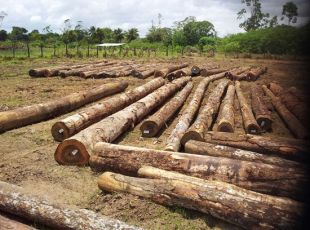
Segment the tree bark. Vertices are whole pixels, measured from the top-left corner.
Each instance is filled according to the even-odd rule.
[[[223,105],[221,110],[219,114],[218,121],[217,131],[226,132],[234,132],[234,106],[235,86],[233,85],[229,85],[226,93],[225,97],[222,102]]]
[[[256,81],[259,77],[267,72],[267,67],[255,67],[257,68],[252,68],[247,74],[246,80],[247,79],[249,81]]]
[[[242,92],[242,90],[240,86],[240,82],[238,81],[235,82],[236,92],[237,96],[240,104],[242,117],[243,119],[244,129],[245,129],[247,133],[254,134],[260,134],[261,130],[259,125],[258,125],[251,108],[248,103]]]
[[[216,180],[234,184],[250,190],[268,194],[290,197],[297,199],[305,200],[305,187],[308,177],[304,170],[297,168],[284,168],[273,165],[232,159],[227,158],[165,151],[111,144],[103,142],[95,144],[94,153],[90,158],[90,165],[93,170],[98,171],[111,171],[136,176],[139,169],[143,166],[151,166],[166,170],[170,170],[209,180]]]
[[[26,225],[10,218],[4,216],[0,214],[0,224],[1,230],[35,230],[38,228],[34,228],[28,225]]]
[[[271,113],[268,108],[265,101],[264,97],[264,93],[262,87],[259,85],[253,85],[251,88],[251,101],[252,109],[258,124],[262,130],[267,131],[271,129],[272,120],[271,115]]]
[[[48,102],[23,107],[8,111],[0,112],[0,132],[3,132],[12,129],[35,123],[69,112],[91,102],[95,101],[104,97],[110,95],[123,91],[129,84],[126,82],[116,82],[114,83],[109,83],[96,87],[82,91],[70,94],[61,98],[56,99]]]
[[[28,195],[21,187],[10,184],[4,182],[0,182],[0,210],[26,219],[49,227],[53,229],[70,229],[75,230],[79,229],[83,230],[86,229],[90,230],[113,229],[139,229],[133,226],[130,226],[120,221],[106,217],[89,210],[66,206],[57,204],[39,197]]]
[[[228,70],[225,76],[229,79],[234,81],[239,79],[239,76],[244,73],[248,73],[248,72],[250,68],[248,67],[238,67],[233,69],[229,71]]]
[[[225,90],[230,83],[229,79],[224,79],[220,81],[220,82],[212,92],[209,97],[207,102],[202,108],[195,121],[185,133],[181,139],[181,143],[184,145],[187,141],[192,139],[197,140],[203,140],[204,138],[204,133],[208,131],[208,130],[212,125],[213,121],[216,117],[217,116],[221,100],[222,97],[225,91]]]
[[[281,101],[279,97],[275,96],[266,86],[267,85],[262,86],[265,92],[271,99],[273,105],[280,116],[284,121],[290,130],[296,137],[301,139],[305,139],[309,137],[308,132],[308,131],[296,117],[289,111]]]
[[[185,77],[176,80],[163,86],[152,93],[143,98],[120,111],[111,115],[87,128],[58,145],[55,154],[55,159],[59,164],[74,165],[84,165],[88,163],[89,157],[95,144],[100,141],[112,142],[128,129],[133,127],[154,109],[163,104],[165,100],[171,96],[188,82],[192,79],[189,77]]]
[[[172,72],[168,74],[167,74],[166,78],[170,81],[172,81],[183,76],[190,76],[192,75],[188,75],[182,68],[181,70],[177,70]]]
[[[52,127],[51,131],[53,136],[56,141],[62,141],[68,138],[91,125],[101,120],[105,117],[110,115],[122,109],[152,92],[166,83],[163,78],[157,78],[143,85],[136,88],[110,98],[103,101],[87,108],[62,120],[55,123]]]
[[[204,68],[200,70],[200,75],[204,77],[213,75],[225,72],[229,69],[208,69]]]
[[[131,71],[131,75],[137,78],[141,79],[145,79],[149,77],[154,74],[155,70],[159,65],[157,64],[152,64],[150,65],[144,66],[143,68],[139,69],[135,69]]]
[[[172,66],[170,66],[169,67],[159,70],[155,70],[154,75],[154,77],[161,77],[165,78],[167,75],[168,74],[176,70],[181,69],[189,66],[188,65],[187,63],[186,63],[181,64]]]
[[[264,154],[259,153],[228,146],[192,140],[186,143],[184,147],[185,147],[185,152],[190,153],[201,155],[205,155],[217,157],[224,157],[239,160],[260,163],[275,165],[280,167],[297,168],[305,168],[305,166],[298,162],[284,159],[280,157]]]
[[[266,154],[271,154],[279,156],[285,158],[293,160],[302,161],[308,158],[308,153],[310,150],[308,143],[305,141],[292,138],[276,137],[265,137],[247,134],[228,133],[222,132],[208,132],[205,136],[204,141],[211,143],[224,145],[238,148],[261,153]]]
[[[79,71],[79,76],[83,78],[97,78],[102,77],[104,73],[117,70],[122,69],[129,66],[131,63],[126,62],[120,63],[115,62],[111,62],[111,63],[104,65],[104,64],[102,65],[90,66],[83,69]],[[102,76],[100,76],[101,74]]]
[[[215,75],[214,75],[204,79],[200,82],[196,89],[192,98],[187,107],[180,118],[177,124],[168,138],[167,143],[165,150],[170,151],[178,151],[180,148],[181,143],[181,139],[187,130],[190,126],[192,122],[200,107],[206,89],[209,83],[224,77],[224,73],[220,73]]]
[[[177,110],[181,108],[184,103],[189,95],[193,87],[193,83],[189,82],[184,88],[169,101],[153,115],[147,119],[143,121],[140,127],[141,133],[143,137],[154,137],[160,130],[171,117],[175,114]]]
[[[268,85],[269,90],[276,96],[281,96],[279,95],[283,92],[283,88],[276,82],[270,82]]]

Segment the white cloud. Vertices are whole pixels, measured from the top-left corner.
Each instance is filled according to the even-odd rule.
[[[141,35],[145,35],[150,27],[152,19],[157,24],[157,16],[159,12],[163,15],[162,26],[172,26],[174,22],[182,20],[188,16],[194,16],[199,20],[208,20],[214,24],[219,35],[221,36],[242,31],[239,27],[239,22],[236,17],[237,13],[242,7],[240,0],[233,0],[229,1],[221,0],[121,0],[114,1],[104,0],[5,0],[0,0],[0,11],[3,10],[9,14],[4,20],[2,27],[7,30],[10,30],[12,26],[21,26],[27,28],[28,30],[37,29],[41,30],[49,24],[54,31],[59,32],[65,19],[70,18],[73,25],[79,20],[83,21],[83,24],[86,28],[92,25],[102,27],[106,26],[114,28],[119,27],[123,29],[127,29],[133,27],[137,27]],[[288,0],[276,0],[274,1],[262,0],[263,11],[273,14],[281,15],[282,5]],[[308,12],[309,4],[307,0],[295,0],[299,8],[301,17],[299,22],[304,22],[308,20]]]

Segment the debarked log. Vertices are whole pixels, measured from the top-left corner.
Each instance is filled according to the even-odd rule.
[[[56,122],[52,127],[51,132],[53,136],[56,141],[62,141],[68,138],[91,125],[99,121],[105,117],[110,115],[122,109],[145,96],[152,92],[166,83],[163,78],[157,78],[141,86],[135,88],[119,95],[112,97],[87,108],[79,112],[61,120]]]
[[[101,175],[98,180],[98,185],[100,189],[110,192],[125,192],[146,198],[163,205],[174,206],[179,206],[202,212],[236,225],[246,229],[285,229],[296,228],[300,224],[300,220],[303,216],[305,207],[302,203],[289,199],[262,194],[250,191],[224,182],[205,180],[194,177],[184,175],[179,173],[167,171],[151,167],[142,167],[139,171],[139,176],[144,178],[136,178],[108,172]]]
[[[55,152],[55,159],[59,164],[76,165],[83,165],[88,164],[89,157],[92,153],[92,150],[95,144],[100,141],[112,142],[128,129],[133,127],[154,109],[162,104],[171,96],[188,82],[192,79],[189,77],[184,77],[176,80],[161,87],[150,94],[120,111],[109,116],[85,129],[68,139],[59,144]]]
[[[260,134],[261,130],[259,125],[258,125],[251,108],[243,94],[239,81],[237,81],[235,82],[236,92],[237,96],[239,101],[243,122],[244,127],[247,133],[254,134]]]
[[[291,197],[298,199],[304,199],[305,191],[304,187],[307,182],[307,176],[302,169],[296,168],[285,168],[273,165],[239,160],[221,157],[217,157],[184,153],[157,150],[127,146],[118,145],[102,142],[95,144],[94,152],[89,161],[91,168],[96,171],[108,171],[119,172],[128,175],[136,175],[139,168],[143,166],[150,166],[157,167],[162,169],[175,171],[200,178],[211,180],[217,180],[234,184],[241,187],[251,190],[268,194]]]
[[[70,94],[61,98],[56,99],[48,102],[28,106],[19,108],[12,110],[0,112],[0,132],[6,131],[12,129],[20,127],[38,122],[57,116],[61,114],[69,112],[82,106],[88,103],[93,102],[97,100],[106,96],[114,94],[122,91],[128,86],[128,82],[115,82],[105,84],[86,90]]]
[[[41,198],[36,196],[32,196],[25,192],[21,187],[4,182],[0,182],[0,210],[26,219],[33,222],[43,224],[41,225],[47,226],[53,229],[69,229],[82,230],[89,229],[87,230],[118,229],[133,229],[141,229],[136,227],[128,225],[120,221],[107,217],[101,215],[89,210],[61,205]]]
[[[191,91],[193,87],[193,83],[189,82],[186,86],[169,101],[153,115],[147,119],[143,121],[140,127],[141,133],[143,137],[154,137],[160,130],[165,124],[176,112],[179,108],[181,108]]]

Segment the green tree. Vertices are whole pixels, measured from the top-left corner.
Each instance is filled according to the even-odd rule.
[[[0,41],[6,41],[8,39],[8,35],[6,30],[0,30]]]
[[[208,21],[191,21],[184,25],[183,30],[183,32],[187,42],[187,45],[194,45],[198,44],[200,38],[205,37],[215,37],[216,35],[215,29],[213,24]]]
[[[114,37],[113,35],[115,41],[117,42],[121,42],[124,38],[125,37],[124,34],[123,30],[120,28],[118,28],[114,30],[113,33]]]
[[[139,38],[139,36],[138,29],[136,28],[132,28],[127,31],[126,36],[125,36],[127,41],[130,42],[138,38]]]
[[[183,56],[185,45],[186,47],[187,42],[186,38],[183,32],[183,30],[175,30],[172,37],[173,41],[173,44],[182,47],[181,52]]]
[[[210,51],[214,52],[215,50],[216,43],[216,39],[213,37],[201,37],[199,40],[198,45],[201,52],[203,52],[204,47],[205,47]]]
[[[286,16],[288,20],[288,25],[290,25],[292,23],[296,23],[297,21],[298,12],[298,8],[296,4],[293,2],[288,2],[284,4],[282,10],[282,15],[281,20],[285,20],[284,19]]]
[[[261,4],[259,0],[241,0],[241,4],[245,4],[246,7],[240,10],[237,15],[238,15],[238,19],[246,18],[244,17],[248,14],[250,14],[250,16],[243,22],[239,24],[239,27],[244,29],[246,31],[254,30],[265,27],[269,24],[269,19],[268,19],[270,15],[267,13],[263,13],[261,9]]]

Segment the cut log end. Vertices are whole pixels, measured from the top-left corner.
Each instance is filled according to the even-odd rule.
[[[234,128],[231,124],[231,123],[227,121],[223,121],[218,125],[217,130],[219,132],[229,132],[233,133],[234,132]]]
[[[52,126],[51,130],[52,136],[53,136],[55,141],[59,141],[60,142],[70,137],[70,131],[66,125],[63,122],[59,121],[61,122],[57,122]]]
[[[158,130],[158,126],[155,122],[150,120],[145,120],[147,121],[144,121],[140,128],[142,136],[145,137],[153,137],[157,134]]]
[[[188,131],[188,133],[187,131],[181,139],[181,144],[184,145],[189,141],[191,140],[204,141],[204,137],[201,136],[198,132],[194,131]]]
[[[66,165],[84,165],[88,164],[89,158],[90,156],[85,147],[80,141],[73,139],[68,139],[59,144],[56,150],[54,155],[55,159],[59,164]]]
[[[191,68],[191,72],[194,76],[199,75],[200,71],[200,68],[198,66],[194,66]]]
[[[249,126],[248,124],[247,131],[246,129],[247,133],[256,135],[260,134],[260,130],[261,131],[259,126],[255,124],[250,124]]]
[[[262,128],[260,129],[266,130],[267,130],[267,131],[271,129],[272,123],[271,119],[264,117],[259,117],[258,115],[257,120],[258,125]]]

